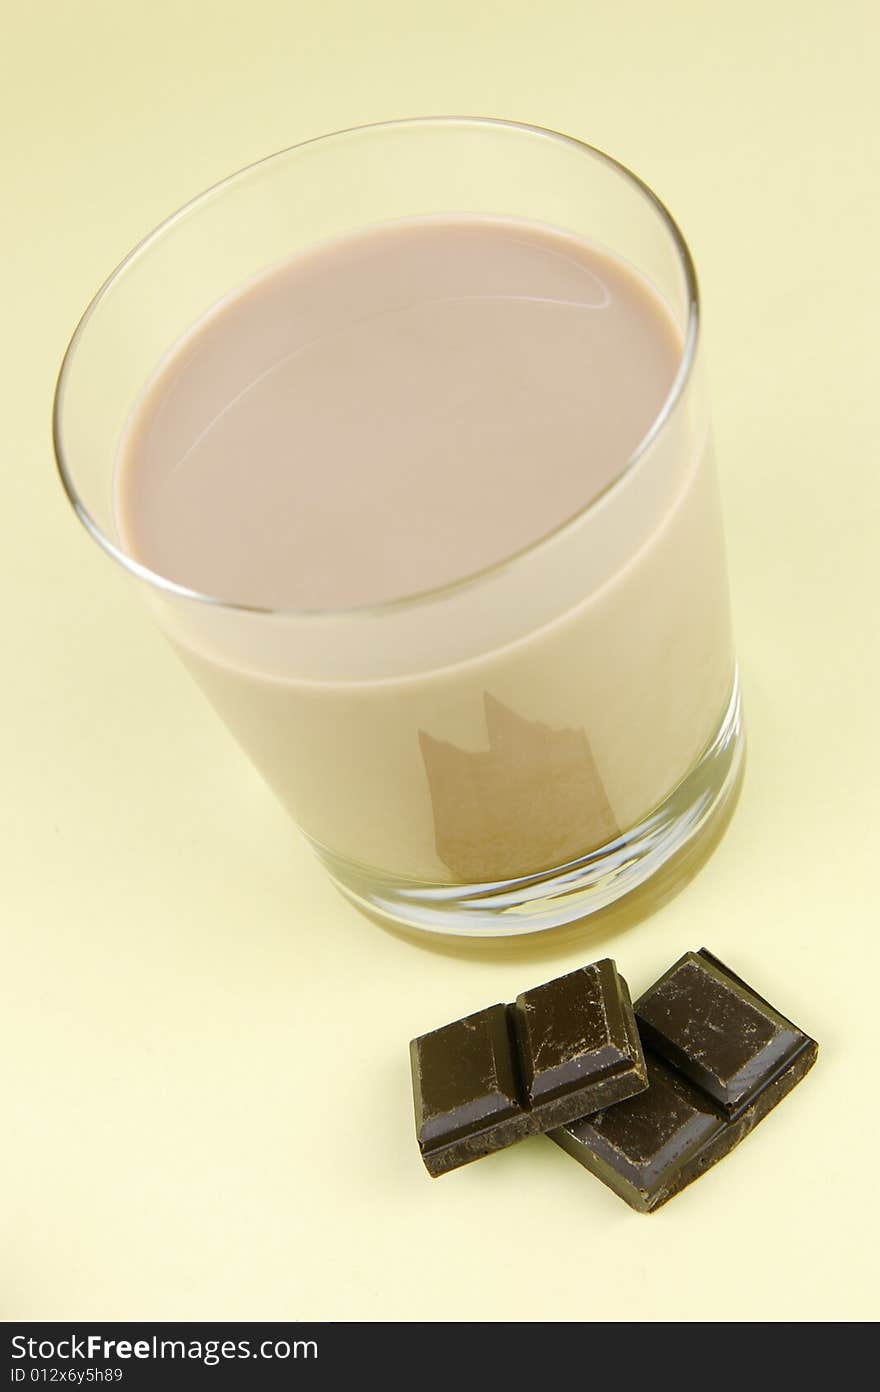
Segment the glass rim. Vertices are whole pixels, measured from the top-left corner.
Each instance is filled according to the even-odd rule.
[[[576,525],[621,485],[664,429],[684,393],[696,359],[700,325],[700,296],[695,266],[685,237],[669,210],[653,189],[627,166],[595,145],[547,127],[499,118],[467,116],[424,116],[373,122],[323,133],[269,154],[230,173],[187,201],[152,228],[109,273],[86,307],[75,328],[63,356],[55,388],[52,413],[52,439],[57,470],[69,503],[87,532],[124,570],[170,596],[234,612],[292,618],[376,617],[439,600],[487,580],[549,545]],[[548,532],[491,564],[442,584],[380,602],[329,609],[263,606],[236,601],[190,588],[150,568],[110,538],[88,510],[77,489],[62,440],[62,414],[69,373],[79,343],[101,303],[130,266],[180,220],[226,187],[265,165],[316,144],[368,132],[455,125],[482,127],[497,127],[557,142],[598,160],[623,177],[654,209],[670,236],[684,276],[687,298],[687,322],[680,363],[668,392],[653,421],[614,479],[592,499]]]

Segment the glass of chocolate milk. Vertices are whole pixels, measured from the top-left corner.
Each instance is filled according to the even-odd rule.
[[[104,284],[77,329],[62,366],[55,407],[55,448],[65,489],[87,531],[137,582],[167,638],[348,897],[400,925],[454,934],[517,934],[581,918],[635,888],[695,837],[733,791],[743,750],[721,523],[701,358],[697,285],[688,249],[670,214],[641,181],[602,152],[554,132],[500,121],[432,118],[365,127],[309,141],[250,167],[203,194],[149,235]]]

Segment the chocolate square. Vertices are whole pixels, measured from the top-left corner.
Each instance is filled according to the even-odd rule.
[[[526,1101],[531,1108],[568,1095],[572,1089],[588,1085],[601,1106],[633,1093],[630,1078],[634,1064],[639,1067],[641,1050],[629,994],[612,961],[607,959],[575,971],[518,996],[513,1009]],[[614,1085],[617,1078],[627,1079],[623,1093]]]
[[[705,949],[684,954],[640,999],[637,1005],[638,1022],[644,1043],[701,1088],[732,1117],[747,1105],[755,1090],[788,1064],[803,1044],[804,1035]]]
[[[552,1139],[635,1208],[646,1213],[658,1206],[700,1173],[708,1147],[722,1135],[726,1124],[711,1103],[695,1088],[659,1060],[649,1057],[647,1061],[648,1088],[638,1095],[553,1133]]]
[[[418,1141],[427,1162],[430,1155],[438,1173],[477,1156],[470,1153],[474,1137],[491,1128],[493,1145],[486,1136],[478,1144],[479,1155],[519,1138],[523,1127],[523,1109],[510,1038],[507,1006],[497,1004],[418,1038],[410,1043]]]

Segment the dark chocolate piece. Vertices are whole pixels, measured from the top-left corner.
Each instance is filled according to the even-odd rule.
[[[816,1060],[818,1045],[783,1016],[705,949],[685,955],[639,999],[634,1010],[646,1052],[649,1086],[642,1094],[553,1132],[551,1138],[640,1212],[654,1211],[729,1152],[800,1080]]]
[[[521,1138],[523,1110],[511,1043],[507,1007],[500,1003],[419,1038],[410,1044],[417,1130],[420,1145],[426,1154],[442,1148],[451,1165],[441,1165],[442,1154],[437,1157],[436,1172],[483,1153]],[[487,1128],[491,1135],[482,1149],[476,1149]],[[454,1146],[461,1159],[452,1158],[450,1148]],[[467,1154],[469,1143],[474,1155]]]
[[[706,950],[685,955],[641,997],[637,1005],[639,1029],[644,1043],[713,1098],[728,1116],[734,1117],[774,1073],[785,1069],[802,1047],[805,1036]]]
[[[609,959],[578,970],[520,995],[512,1006],[496,1005],[415,1039],[410,1045],[417,1135],[425,1166],[434,1177],[530,1135],[563,1125],[584,1114],[631,1096],[646,1086],[645,1065],[627,986]]]

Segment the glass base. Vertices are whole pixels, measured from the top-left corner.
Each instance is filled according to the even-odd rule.
[[[341,860],[321,847],[314,847],[338,888],[363,911],[400,927],[456,936],[506,937],[555,928],[602,910],[643,884],[717,819],[737,787],[745,750],[739,683],[735,678],[729,704],[717,732],[692,770],[644,820],[618,837],[575,861],[526,877],[481,884],[428,885],[382,875]]]

